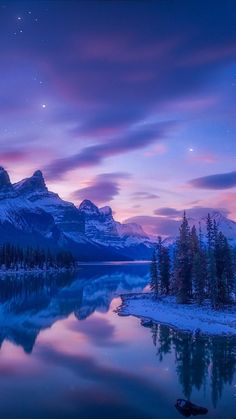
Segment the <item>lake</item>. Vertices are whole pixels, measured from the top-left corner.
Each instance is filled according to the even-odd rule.
[[[155,324],[151,327],[142,327],[139,319],[132,317],[120,317],[114,310],[122,303],[118,295],[144,290],[149,280],[149,264],[127,264],[121,265],[117,264],[81,266],[78,272],[74,273],[16,276],[10,275],[0,282],[0,415],[4,418],[41,418],[45,419],[78,418],[163,418],[181,418],[174,405],[177,398],[189,398],[192,402],[208,408],[209,412],[206,418],[235,419],[236,395],[236,337],[200,337],[159,324]]]

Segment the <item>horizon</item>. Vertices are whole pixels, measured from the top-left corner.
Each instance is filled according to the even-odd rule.
[[[230,221],[234,221],[228,218],[228,213],[223,210],[214,209],[205,207],[205,208],[194,206],[187,209],[179,210],[167,208],[164,210],[163,208],[163,215],[160,215],[161,222],[157,225],[156,224],[157,231],[152,231],[152,227],[145,229],[142,227],[144,232],[151,238],[160,236],[164,237],[164,239],[173,237],[177,235],[180,226],[184,216],[186,214],[188,221],[194,221],[201,222],[201,220],[205,220],[209,214],[213,220],[215,215],[224,217]],[[2,166],[0,164],[0,173],[5,172],[10,181],[10,185],[14,187],[34,177],[41,178],[43,182],[43,186],[51,193],[56,193],[49,189],[43,173],[40,169],[36,170],[32,175],[24,179],[20,179],[16,182],[11,182],[11,177],[7,170]],[[88,202],[95,206],[99,211],[105,208],[109,208],[114,219],[114,220],[124,224],[131,223],[129,222],[142,226],[142,223],[139,223],[134,220],[126,220],[122,221],[116,218],[116,214],[113,210],[112,206],[108,205],[99,205],[91,200],[84,198],[81,202],[77,203],[73,202],[73,200],[67,201],[75,205],[79,210],[84,202]],[[19,189],[15,189],[16,193],[18,194],[18,190]],[[7,193],[7,190],[4,190],[4,193]],[[38,189],[38,183],[36,187]],[[20,197],[21,192],[19,192]],[[204,225],[201,226],[204,228]],[[16,197],[18,198],[17,194]],[[5,177],[4,180],[5,183]]]
[[[234,20],[236,4],[233,0],[224,1],[224,6],[209,1],[203,5],[184,1],[167,1],[156,2],[113,2],[91,1],[89,7],[87,2],[37,2],[0,2],[0,24],[2,63],[0,74],[2,96],[1,115],[1,164],[9,173],[13,183],[30,176],[35,170],[42,170],[49,189],[57,193],[64,199],[78,204],[87,198],[100,207],[111,205],[117,220],[140,223],[144,230],[157,231],[160,226],[170,223],[184,209],[198,212],[218,210],[236,222],[235,117],[236,70],[236,29]]]

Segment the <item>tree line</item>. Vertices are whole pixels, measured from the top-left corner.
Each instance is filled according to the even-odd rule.
[[[0,269],[11,270],[17,270],[24,269],[22,270],[39,269],[46,270],[52,268],[67,268],[67,269],[75,267],[75,260],[73,256],[70,252],[62,250],[63,251],[53,252],[48,249],[36,248],[29,246],[23,248],[17,245],[7,243],[0,246]]]
[[[155,299],[160,295],[176,295],[177,301],[182,304],[194,301],[201,305],[206,299],[210,300],[212,308],[217,309],[232,302],[234,287],[235,276],[234,267],[234,256],[233,251],[229,244],[227,239],[219,229],[215,220],[208,213],[206,224],[206,233],[203,237],[201,226],[200,224],[198,230],[194,227],[190,228],[185,212],[181,224],[176,242],[171,250],[164,246],[162,239],[158,236],[158,242],[153,254],[151,265],[150,287]]]

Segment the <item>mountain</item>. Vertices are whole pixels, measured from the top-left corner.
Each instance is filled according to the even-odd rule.
[[[222,212],[215,210],[210,213],[212,219],[214,219],[219,230],[220,231],[226,236],[232,246],[236,246],[236,222],[227,218]],[[198,218],[194,217],[188,217],[188,220],[191,227],[195,224],[196,228],[200,222],[203,234],[204,235],[206,235],[206,228],[207,214],[203,216]]]
[[[78,209],[74,204],[61,199],[58,194],[48,190],[42,172],[38,170],[32,176],[14,184],[11,183],[8,173],[1,166],[0,171],[0,243],[8,241],[24,245],[28,244],[58,249],[63,248],[69,249],[79,260],[127,260],[145,258],[149,258],[152,252],[153,245],[140,226],[133,224],[122,224],[114,220],[110,207],[99,208],[89,200],[83,201]]]
[[[0,244],[6,242],[23,245],[30,245],[58,250],[65,249],[70,250],[78,260],[89,261],[94,260],[127,260],[150,259],[153,253],[154,241],[143,230],[141,226],[135,223],[122,224],[114,219],[112,209],[108,206],[99,208],[89,200],[84,200],[78,208],[72,203],[61,199],[58,194],[48,190],[42,172],[38,170],[30,177],[12,185],[8,173],[0,166]],[[211,215],[216,221],[219,228],[229,240],[232,245],[236,246],[236,223],[228,219],[222,212],[214,211]],[[200,221],[204,234],[207,213],[200,217],[188,217],[191,227],[194,223],[197,227]],[[166,245],[171,245],[177,237],[170,237],[165,240]]]
[[[95,204],[88,200],[84,200],[80,205],[79,210],[84,216],[85,226],[85,235],[97,243],[102,244],[108,247],[110,246],[118,251],[124,251],[129,248],[129,255],[134,258],[136,258],[136,254],[143,258],[151,257],[150,256],[153,249],[153,245],[150,240],[147,234],[143,231],[142,227],[134,223],[122,224],[114,220],[111,208],[107,206],[99,209]]]
[[[236,222],[228,218],[221,212],[217,210],[211,210],[210,213],[211,218],[216,221],[216,224],[218,228],[226,237],[231,245],[231,246],[236,247]],[[206,228],[207,218],[209,211],[210,210],[206,209],[206,213],[199,216],[188,216],[188,212],[186,215],[189,225],[192,229],[193,225],[198,229],[199,225],[201,225],[201,229],[202,231],[203,237],[206,236],[207,232]],[[167,237],[164,242],[166,246],[171,246],[176,240],[177,234],[171,237]],[[178,229],[178,225],[181,226],[181,219],[176,227],[176,231]]]

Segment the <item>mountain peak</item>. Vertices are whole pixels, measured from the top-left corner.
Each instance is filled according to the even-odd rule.
[[[41,170],[37,170],[33,173],[33,177],[35,177],[39,178],[44,179],[43,176],[43,174]]]
[[[0,167],[0,189],[1,191],[6,190],[12,189],[12,185],[10,180],[8,172],[2,167]]]
[[[91,201],[86,199],[84,200],[83,200],[79,207],[79,210],[86,213],[91,214],[98,214],[99,216],[99,211],[98,207]]]
[[[100,213],[104,215],[104,216],[108,216],[111,217],[112,215],[112,208],[108,206],[103,206],[105,207],[99,208]]]
[[[31,177],[22,180],[14,185],[18,193],[29,194],[36,192],[44,192],[48,191],[45,182],[42,172],[40,170],[36,170]]]

